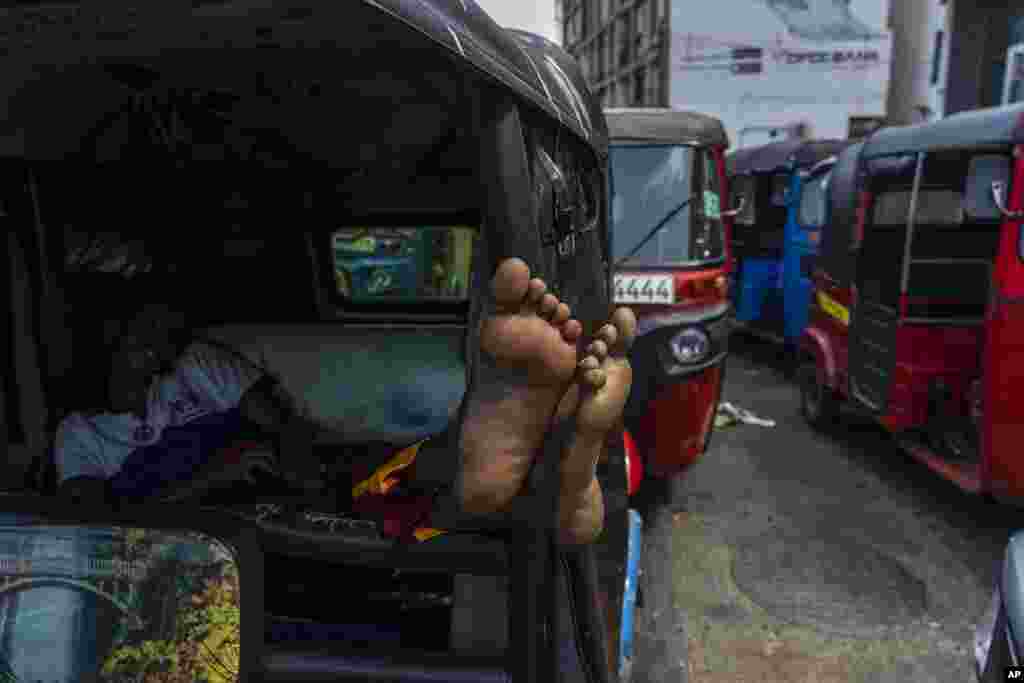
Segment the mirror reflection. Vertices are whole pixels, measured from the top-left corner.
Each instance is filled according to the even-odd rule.
[[[198,533],[104,526],[47,525],[17,515],[0,515],[0,681],[63,683],[139,681],[145,683],[186,682],[233,683],[238,679],[240,647],[240,612],[238,568],[231,548],[218,540]]]

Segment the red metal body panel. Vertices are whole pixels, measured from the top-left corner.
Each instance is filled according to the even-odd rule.
[[[641,422],[641,429],[634,436],[644,455],[644,469],[647,476],[662,477],[674,475],[694,464],[704,451],[705,444],[713,428],[716,399],[719,395],[722,378],[722,367],[715,366],[689,377],[685,381],[665,387],[648,405],[648,409]]]
[[[982,477],[989,490],[998,498],[1024,499],[1024,459],[1021,455],[1024,444],[1024,366],[1024,266],[1019,253],[1021,221],[1004,221],[993,277],[993,294],[986,323],[986,340],[983,359],[984,364],[982,435]],[[1012,211],[1024,211],[1024,145],[1016,146],[1014,172],[1008,208]]]
[[[635,441],[628,430],[624,430],[623,435],[626,457],[628,488],[628,495],[635,495],[639,489],[643,478],[644,470],[643,459]]]
[[[837,287],[829,283],[826,277],[816,273],[812,292],[808,325],[803,334],[800,343],[802,349],[814,355],[819,367],[825,374],[826,385],[846,396],[847,391],[849,332],[848,326],[823,310],[818,302],[818,293],[821,292],[849,311],[852,307],[853,295],[851,290]]]
[[[951,390],[955,403],[962,404],[966,415],[966,395],[970,382],[981,373],[981,347],[984,330],[980,327],[933,327],[901,325],[896,332],[896,358],[892,381],[889,391],[889,412],[881,419],[888,428],[895,431],[924,425],[927,420],[929,384],[940,377]]]

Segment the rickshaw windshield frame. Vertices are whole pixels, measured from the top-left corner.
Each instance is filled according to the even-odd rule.
[[[686,148],[690,150],[688,185],[692,191],[685,197],[679,194],[679,202],[665,207],[666,211],[678,209],[679,204],[688,199],[690,203],[685,209],[689,210],[689,239],[693,240],[693,234],[699,223],[716,223],[723,243],[720,256],[708,259],[691,259],[651,263],[638,260],[636,254],[620,265],[631,269],[700,268],[724,262],[726,258],[726,250],[724,244],[725,227],[721,214],[716,218],[706,216],[703,204],[702,189],[705,156],[710,155],[713,147],[698,141],[686,140],[680,142],[612,139],[610,145],[608,182],[609,186],[609,222],[613,262],[618,263],[622,236],[621,231],[617,231],[614,213],[614,200],[622,183],[615,180],[615,154],[625,149],[659,149]],[[648,225],[644,225],[644,230],[653,229],[663,217],[659,215]],[[647,232],[641,232],[641,240],[648,238]],[[719,203],[724,202],[719,186]],[[636,244],[628,244],[629,249],[635,248]],[[667,229],[667,225],[657,232]]]

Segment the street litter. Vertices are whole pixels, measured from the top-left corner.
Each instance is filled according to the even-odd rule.
[[[749,411],[738,407],[728,402],[720,402],[715,420],[715,428],[721,428],[730,426],[740,423],[760,426],[765,427],[773,427],[777,424],[772,420],[758,417]]]

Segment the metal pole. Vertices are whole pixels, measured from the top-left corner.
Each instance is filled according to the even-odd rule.
[[[918,200],[925,156],[925,152],[919,152],[917,156],[917,161],[907,220],[907,232],[905,240],[904,257],[901,279],[901,296],[906,294],[909,281],[911,252]]]

